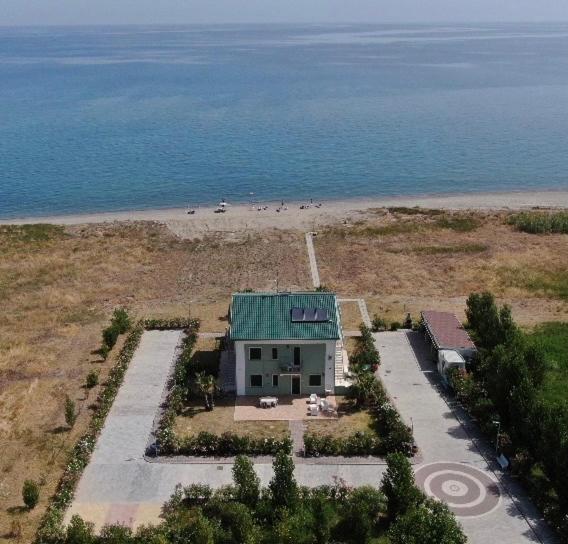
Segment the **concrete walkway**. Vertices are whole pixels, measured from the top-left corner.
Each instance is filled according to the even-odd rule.
[[[315,253],[313,242],[313,233],[309,232],[305,234],[310,267],[314,289],[320,287],[320,280]]]
[[[346,298],[344,299],[338,299],[338,302],[353,302],[357,303],[360,311],[362,321],[367,327],[371,328],[372,323],[370,318],[365,300],[362,298]],[[350,331],[348,332],[344,332],[344,336],[360,336],[360,331]]]
[[[520,544],[526,542],[555,542],[552,534],[522,490],[506,475],[499,470],[492,451],[476,433],[476,428],[462,411],[447,403],[442,393],[439,378],[422,335],[416,332],[400,331],[374,334],[382,362],[378,372],[387,390],[404,419],[412,428],[423,459],[421,465],[415,466],[417,482],[421,483],[426,492],[446,501],[456,514],[472,544],[494,542],[501,544]]]

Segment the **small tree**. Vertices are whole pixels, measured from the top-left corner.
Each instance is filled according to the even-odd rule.
[[[445,505],[432,499],[426,499],[422,504],[413,507],[406,513],[397,518],[388,532],[389,540],[392,544],[465,544],[467,539],[454,516]]]
[[[37,504],[39,500],[39,486],[34,480],[28,479],[23,483],[22,494],[23,501],[26,507],[30,510],[34,508]]]
[[[75,403],[67,395],[65,402],[65,420],[69,428],[72,428],[76,422],[77,416]]]
[[[273,505],[278,508],[287,508],[291,510],[297,506],[298,492],[298,487],[294,475],[294,464],[292,458],[281,450],[276,455],[273,465],[274,475],[269,484],[269,489]]]
[[[208,412],[214,409],[214,395],[217,389],[217,385],[216,378],[211,375],[206,375],[205,371],[195,373],[195,382],[201,394],[203,395],[205,408]]]
[[[386,511],[386,498],[382,492],[370,486],[362,486],[353,490],[350,494],[344,507],[343,532],[355,542],[368,542],[370,538],[377,528],[382,514]]]
[[[112,318],[112,326],[116,328],[119,334],[124,334],[130,329],[132,324],[131,319],[126,309],[122,308],[118,308],[114,310]]]
[[[417,488],[415,484],[414,476],[411,465],[407,458],[402,453],[392,453],[387,456],[387,469],[383,477],[381,484],[381,490],[387,498],[387,511],[390,519],[392,520],[403,514],[412,506],[416,505],[422,497],[421,493]]]
[[[326,544],[330,541],[333,529],[337,522],[337,514],[328,497],[321,493],[316,493],[311,502],[311,506],[313,518],[313,525],[312,530],[316,544]]]
[[[258,502],[260,495],[260,481],[254,470],[252,461],[247,456],[238,455],[235,460],[232,471],[236,490],[236,496],[237,500],[250,507],[254,508]]]
[[[86,388],[91,389],[97,385],[98,385],[99,381],[99,371],[94,369],[92,369],[88,374],[86,378]]]
[[[368,404],[372,397],[372,393],[376,385],[376,378],[373,373],[365,370],[358,370],[352,374],[353,381],[350,390],[350,395],[354,397],[357,401],[357,404],[363,406]]]
[[[91,544],[95,542],[94,529],[94,523],[84,521],[79,515],[73,515],[67,527],[66,536],[66,542],[70,544]]]
[[[119,332],[118,328],[113,325],[111,325],[103,330],[102,335],[103,345],[108,347],[110,351],[112,349],[118,340]]]

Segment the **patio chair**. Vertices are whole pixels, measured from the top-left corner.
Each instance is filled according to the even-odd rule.
[[[318,398],[317,394],[313,393],[311,394],[310,395],[309,400],[310,404],[317,404],[319,399]]]
[[[310,416],[318,416],[319,408],[317,404],[310,404],[309,408],[309,412],[308,412]]]

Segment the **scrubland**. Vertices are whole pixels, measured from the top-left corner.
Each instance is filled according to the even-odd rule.
[[[132,222],[100,225],[0,227],[0,444],[0,538],[8,539],[12,520],[21,519],[24,531],[23,542],[31,540],[39,519],[65,465],[67,452],[86,426],[97,388],[85,389],[85,379],[91,368],[100,369],[102,383],[120,344],[104,362],[94,352],[100,345],[100,334],[115,307],[126,306],[136,317],[199,316],[204,332],[224,332],[231,291],[242,290],[311,289],[311,281],[303,231],[275,229],[230,236],[213,232],[189,240],[176,237],[166,226],[156,223]],[[568,236],[561,234],[536,235],[517,231],[503,212],[447,212],[400,208],[374,210],[359,221],[356,214],[350,221],[320,229],[314,243],[322,282],[345,298],[365,297],[371,316],[376,313],[388,320],[401,321],[408,311],[416,318],[421,308],[451,310],[463,318],[464,300],[471,291],[489,289],[512,307],[515,320],[528,329],[546,321],[568,321]],[[22,509],[21,488],[26,477],[41,482],[40,504],[31,513]],[[67,395],[77,403],[80,417],[71,431],[65,425],[63,406]],[[358,323],[356,303],[345,306],[346,329],[352,330]]]

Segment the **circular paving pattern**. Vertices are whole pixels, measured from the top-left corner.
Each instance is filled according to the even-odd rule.
[[[476,517],[485,515],[493,511],[499,505],[501,497],[500,491],[497,483],[488,473],[468,465],[458,463],[440,462],[421,466],[415,473],[416,483],[428,496],[434,497],[446,503],[451,510],[459,517]]]

